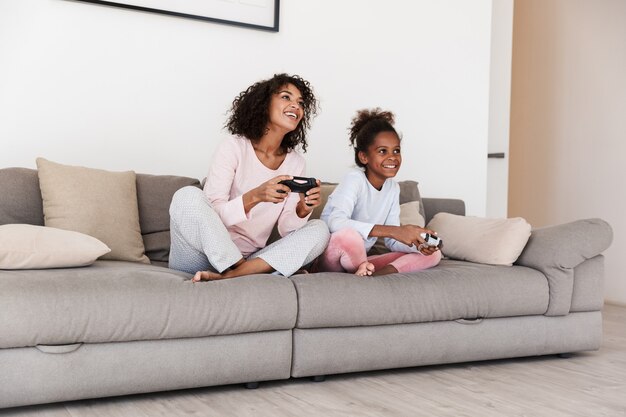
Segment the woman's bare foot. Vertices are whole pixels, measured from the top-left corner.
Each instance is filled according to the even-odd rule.
[[[241,260],[231,267],[225,270],[221,274],[213,271],[197,271],[191,282],[209,281],[233,278],[247,275],[268,273],[275,270],[261,258],[255,258],[250,260]]]
[[[365,261],[359,265],[356,271],[355,270],[355,275],[360,276],[368,276],[373,274],[375,270],[375,266],[370,262],[369,261]]]
[[[208,281],[213,280],[217,280],[225,278],[220,274],[216,272],[208,271],[198,271],[196,273],[192,279],[192,282]]]

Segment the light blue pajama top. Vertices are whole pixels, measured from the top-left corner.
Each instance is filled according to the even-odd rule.
[[[357,231],[363,237],[367,252],[375,244],[377,237],[368,237],[372,229],[376,224],[394,226],[399,226],[400,207],[399,202],[400,187],[397,182],[392,179],[387,179],[380,191],[373,187],[362,170],[354,169],[345,176],[329,197],[320,218],[327,223],[331,233],[349,227]],[[394,239],[385,238],[385,245],[393,252],[417,252],[417,248],[413,246],[408,246]]]

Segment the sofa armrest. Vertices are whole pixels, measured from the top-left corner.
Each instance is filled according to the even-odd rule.
[[[459,199],[439,198],[422,198],[422,203],[424,207],[426,225],[438,212],[445,212],[458,215],[465,215],[465,205],[464,201]]]
[[[532,232],[528,242],[515,264],[532,268],[540,271],[547,277],[549,286],[549,305],[545,314],[551,316],[566,315],[570,310],[573,291],[573,284],[574,268],[583,262],[600,254],[610,246],[613,236],[612,229],[606,221],[597,218],[581,220],[559,225],[535,229]]]

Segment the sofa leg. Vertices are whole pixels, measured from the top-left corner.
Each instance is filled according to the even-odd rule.
[[[259,382],[249,382],[245,384],[245,387],[248,389],[257,389],[259,386],[260,385]]]
[[[311,377],[311,381],[316,382],[321,382],[325,381],[326,377],[325,375],[316,375]]]
[[[566,359],[573,357],[574,355],[575,354],[571,353],[567,352],[569,353],[563,353],[557,354],[557,357],[561,358]]]

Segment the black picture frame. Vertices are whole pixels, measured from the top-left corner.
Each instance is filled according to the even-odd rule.
[[[245,22],[233,19],[225,19],[202,15],[190,14],[178,11],[160,9],[140,6],[119,1],[89,0],[70,0],[101,5],[128,9],[145,12],[162,14],[179,17],[199,20],[222,24],[231,25],[252,29],[274,32],[279,32],[280,0],[273,0],[273,21],[265,25]]]

